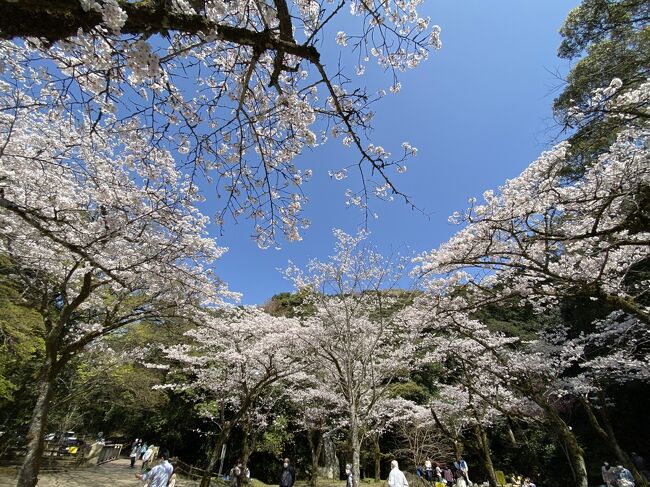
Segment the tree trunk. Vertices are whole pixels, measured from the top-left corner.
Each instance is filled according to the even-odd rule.
[[[574,475],[576,487],[588,487],[588,479],[584,460],[583,451],[576,437],[555,409],[543,396],[538,393],[532,392],[529,397],[545,412],[548,420],[548,424],[552,427],[555,433],[565,446],[567,459]]]
[[[224,427],[218,436],[210,457],[209,463],[201,479],[200,487],[209,487],[210,485],[212,474],[218,463],[219,462],[223,445],[227,440],[229,436],[232,425],[229,424]]]
[[[375,482],[380,482],[381,464],[381,453],[379,441],[380,435],[377,433],[373,435],[373,450],[375,466],[374,471],[374,476]]]
[[[586,468],[584,460],[583,451],[576,437],[566,424],[554,410],[552,413],[551,424],[554,428],[556,433],[564,443],[566,449],[567,457],[570,463],[575,476],[575,483],[576,487],[588,487],[588,482]]]
[[[323,442],[323,437],[322,432],[315,430],[308,430],[307,434],[311,455],[311,464],[310,487],[316,487],[318,476],[319,463]]]
[[[474,427],[474,431],[481,449],[481,455],[484,467],[488,475],[489,482],[491,487],[497,487],[497,481],[496,476],[491,458],[491,454],[489,440],[483,427],[478,422]]]
[[[256,446],[257,438],[255,431],[253,431],[253,425],[250,416],[248,416],[244,427],[244,438],[241,458],[244,468],[248,468],[249,459],[255,450]],[[248,478],[245,476],[243,477],[244,483],[248,483]]]
[[[49,360],[44,367],[37,384],[37,389],[38,393],[36,403],[33,411],[27,436],[27,452],[20,470],[18,476],[16,487],[35,487],[38,481],[38,477],[44,448],[44,438],[48,415],[53,393],[53,385],[56,374]]]
[[[512,425],[512,419],[508,417],[507,420],[507,431],[508,437],[513,447],[517,447],[518,443],[513,430]]]
[[[457,438],[452,438],[452,442],[454,451],[454,456],[455,460],[459,460],[463,453],[463,445],[461,441]]]
[[[360,453],[359,428],[358,419],[355,411],[352,410],[350,420],[350,435],[352,454],[352,468],[354,487],[359,487],[360,483]]]
[[[336,454],[336,447],[332,438],[328,436],[324,436],[322,440],[322,453],[321,458],[323,467],[319,467],[319,477],[324,477],[331,480],[340,478],[340,467],[339,460]]]
[[[604,408],[600,410],[600,414],[602,422],[597,418],[593,407],[587,398],[581,396],[580,401],[593,428],[598,434],[609,446],[614,453],[618,462],[623,465],[629,466],[635,480],[636,485],[640,487],[648,487],[648,483],[636,467],[629,457],[620,446],[606,412]]]

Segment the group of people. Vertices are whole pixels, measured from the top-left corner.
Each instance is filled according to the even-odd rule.
[[[175,467],[169,460],[169,452],[165,449],[158,449],[158,453],[157,458],[160,462],[151,468],[151,466],[155,460],[154,455],[156,448],[153,444],[149,445],[141,439],[136,438],[131,446],[130,459],[130,468],[135,468],[135,464],[138,459],[142,461],[140,472],[135,474],[136,479],[147,482],[148,487],[175,487],[176,481]]]
[[[520,475],[513,475],[512,482],[512,487],[536,487],[529,477],[524,477]]]
[[[419,478],[423,478],[430,482],[438,482],[443,483],[450,487],[455,485],[458,486],[466,486],[473,485],[469,479],[468,465],[462,456],[459,458],[451,464],[433,462],[429,459],[425,460],[424,467],[420,466],[416,468],[416,474]]]
[[[152,468],[148,469],[153,460],[154,445],[148,445],[140,439],[136,439],[132,444],[130,456],[131,463],[130,467],[135,469],[135,463],[138,459],[142,460],[141,471],[135,475],[137,479],[148,481],[148,487],[174,487],[176,483],[176,477],[174,465],[169,461],[169,452],[163,448],[159,450],[157,458],[161,461]],[[448,487],[468,487],[473,484],[469,479],[469,468],[462,456],[451,464],[441,464],[427,459],[422,467],[416,467],[417,476],[431,482],[438,482],[443,483]],[[602,477],[606,487],[635,487],[634,477],[631,472],[620,464],[613,468],[608,462],[604,462],[601,469]],[[232,487],[242,487],[250,477],[250,470],[238,459],[235,465],[230,472],[230,479]],[[293,487],[296,477],[295,471],[288,458],[285,458],[279,476],[279,487]],[[397,460],[392,460],[388,482],[388,487],[409,487],[407,479],[399,468]],[[535,487],[529,478],[513,477],[513,486],[530,487]],[[345,487],[354,487],[354,482],[351,464],[346,464],[346,470],[347,482]]]
[[[250,471],[241,459],[238,459],[234,467],[230,471],[227,479],[232,487],[242,487],[250,478]],[[279,487],[293,487],[296,477],[295,470],[291,464],[289,458],[285,458],[279,475]]]
[[[130,468],[135,468],[135,464],[137,460],[142,460],[141,471],[143,471],[149,463],[153,454],[154,449],[154,445],[149,445],[141,439],[136,438],[131,446],[130,459]]]
[[[634,487],[635,483],[633,475],[628,469],[621,465],[617,465],[616,467],[612,467],[608,462],[604,462],[601,469],[602,478],[606,487]]]

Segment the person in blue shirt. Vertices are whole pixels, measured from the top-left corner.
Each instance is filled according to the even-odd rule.
[[[158,458],[163,460],[162,463],[158,464],[145,474],[136,473],[136,478],[145,481],[149,480],[149,487],[167,487],[169,479],[173,472],[173,468],[169,461],[169,452],[166,450],[161,450],[158,456]]]

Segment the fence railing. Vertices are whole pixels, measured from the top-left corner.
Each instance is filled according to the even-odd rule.
[[[47,444],[43,452],[41,464],[41,471],[54,472],[65,471],[83,466],[88,466],[99,465],[119,459],[123,446],[122,444],[105,444],[95,443],[76,446],[66,447]],[[19,468],[22,462],[26,453],[25,447],[8,449],[5,452],[5,457],[0,460],[0,466]]]
[[[175,472],[191,480],[198,479],[202,478],[206,471],[207,470],[185,463],[180,460],[176,459],[175,462]],[[224,478],[218,478],[216,475],[212,476],[213,485],[225,486],[229,484],[222,479]]]
[[[97,465],[99,465],[115,460],[119,458],[123,445],[121,444],[104,444],[98,456],[97,461]]]

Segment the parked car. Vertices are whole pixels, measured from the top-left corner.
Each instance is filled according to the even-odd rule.
[[[45,436],[44,439],[47,442],[56,443],[62,446],[71,446],[78,445],[84,443],[78,439],[74,431],[66,431],[64,432],[60,432],[50,433]]]

